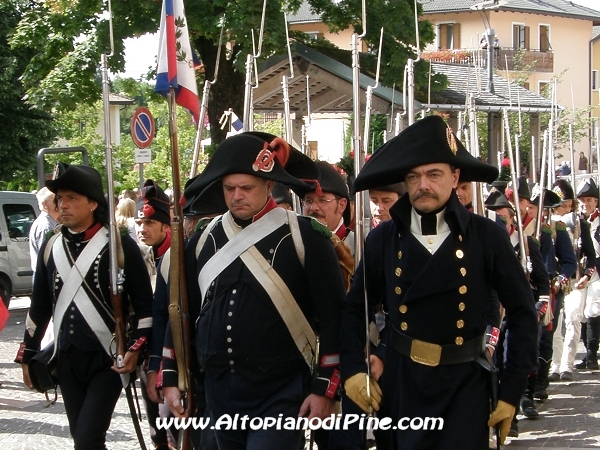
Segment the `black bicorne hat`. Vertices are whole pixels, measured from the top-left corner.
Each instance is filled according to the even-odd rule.
[[[495,180],[491,185],[492,187],[501,192],[504,194],[506,190],[508,183],[507,181],[501,180]]]
[[[105,196],[103,190],[103,184],[100,173],[95,169],[91,167],[82,165],[75,165],[59,162],[58,165],[58,178],[46,181],[45,186],[52,192],[56,194],[59,189],[71,190],[87,197],[102,206],[107,210],[108,208]]]
[[[493,190],[485,201],[485,207],[491,210],[495,211],[499,209],[506,208],[511,208],[514,212],[514,207],[508,200],[506,196],[501,191],[497,190]]]
[[[581,181],[577,189],[577,198],[584,197],[590,197],[599,198],[599,193],[598,188],[593,178],[590,177]]]
[[[141,197],[144,203],[138,213],[138,218],[151,219],[170,225],[171,221],[170,212],[170,199],[159,185],[152,179],[149,179],[145,181],[141,191]]]
[[[573,188],[567,180],[563,179],[558,179],[554,184],[553,191],[560,197],[562,201],[573,200],[575,199],[575,196]]]
[[[397,194],[401,197],[406,191],[406,187],[404,182],[398,182],[400,183],[396,183],[389,185],[379,186],[370,188],[370,190],[375,190],[385,192],[392,192]]]
[[[562,201],[559,195],[552,191],[547,189],[543,189],[543,208],[555,208],[561,205]],[[540,201],[540,197],[541,187],[537,183],[532,190],[532,195],[529,202],[539,207]]]
[[[192,198],[184,208],[184,215],[203,216],[210,216],[220,214],[224,214],[228,209],[224,199],[222,184],[220,180],[217,180],[210,185],[194,198]]]
[[[380,147],[366,163],[354,182],[353,191],[362,191],[379,186],[401,182],[409,171],[414,168],[423,165],[437,163],[445,163],[460,169],[460,181],[482,181],[492,183],[498,176],[498,169],[477,159],[470,154],[441,117],[433,115],[417,121]]]
[[[347,204],[343,214],[344,225],[349,225],[351,218],[350,196],[348,186],[340,173],[329,163],[325,161],[316,161],[315,164],[319,171],[319,177],[320,187],[322,192],[328,192],[347,200]],[[316,189],[302,190],[295,190],[295,192],[303,199],[305,195],[315,190]]]
[[[268,133],[252,132],[245,132],[231,137],[222,142],[216,150],[213,156],[202,173],[191,182],[184,192],[184,198],[188,199],[196,196],[213,183],[230,174],[246,174],[278,182],[296,189],[314,189],[318,184],[318,170],[310,158],[291,146],[284,140]]]
[[[517,179],[517,193],[519,198],[523,198],[529,200],[530,200],[532,195],[527,178],[528,177],[522,176]],[[513,182],[509,183],[506,191],[505,192],[506,197],[510,200],[514,200],[514,188],[512,183]]]
[[[292,206],[293,202],[292,197],[288,188],[279,183],[275,182],[273,186],[271,194],[274,200],[278,205],[282,203],[287,203]]]

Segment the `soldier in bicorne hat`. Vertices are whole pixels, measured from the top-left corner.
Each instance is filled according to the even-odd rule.
[[[531,289],[511,246],[506,232],[489,220],[471,213],[459,202],[454,190],[459,180],[492,182],[499,175],[496,168],[483,163],[470,155],[440,116],[431,116],[416,122],[375,152],[355,179],[354,189],[360,191],[381,185],[405,181],[408,192],[389,210],[392,220],[381,224],[368,234],[363,259],[357,270],[352,287],[343,306],[341,336],[341,370],[347,395],[365,410],[382,406],[399,427],[391,433],[395,449],[443,448],[447,449],[488,448],[489,426],[499,425],[503,442],[525,386],[527,373],[532,371],[536,359],[537,321]],[[488,290],[494,288],[507,313],[507,354],[497,399],[490,417],[490,374],[481,363],[485,358],[486,311],[489,305]],[[384,370],[379,382],[371,379],[370,398],[366,390],[365,337],[365,289],[370,307],[375,307],[383,300],[387,314]],[[399,419],[431,416],[443,420],[443,426],[414,429]]]
[[[187,244],[185,260],[194,262],[192,277],[188,268],[188,280],[196,286],[189,286],[191,323],[196,322],[196,345],[199,366],[203,372],[207,401],[212,418],[239,416],[253,422],[267,418],[281,418],[282,422],[297,421],[298,416],[326,418],[332,414],[339,383],[338,354],[340,311],[345,292],[338,260],[330,239],[331,231],[314,219],[302,217],[278,207],[271,194],[274,181],[297,190],[313,190],[320,175],[313,162],[282,139],[265,133],[248,132],[231,137],[220,144],[205,170],[185,190],[186,199],[195,196],[217,183],[221,188],[219,194],[227,205],[228,211],[207,224],[196,245]],[[221,425],[215,432],[220,448],[298,449],[303,437],[303,430],[276,427],[224,429]],[[165,400],[177,416],[183,413],[177,383],[173,347],[166,344],[163,354]],[[317,350],[315,328],[318,323],[319,337],[318,355],[312,355]]]
[[[140,351],[149,336],[152,323],[151,313],[152,295],[149,277],[137,245],[129,235],[121,236],[125,277],[123,286],[122,311],[124,317],[129,316],[129,301],[134,315],[133,343],[125,355],[123,368],[117,368],[112,359],[111,343],[115,327],[113,308],[109,288],[108,213],[100,174],[92,167],[64,164],[60,163],[58,178],[46,182],[46,186],[55,194],[55,202],[62,225],[59,232],[46,240],[40,249],[24,338],[17,359],[23,366],[24,381],[29,388],[34,385],[27,364],[40,348],[40,343],[51,316],[54,320],[54,343],[58,382],[63,398],[75,449],[104,449],[106,436],[113,411],[122,389],[121,375],[130,374],[136,367]]]
[[[566,294],[564,298],[563,320],[560,320],[560,314],[554,313],[558,318],[553,340],[553,347],[552,362],[549,372],[548,381],[571,381],[573,377],[573,368],[577,345],[580,339],[581,323],[585,301],[587,284],[595,270],[596,262],[596,255],[591,235],[589,222],[575,212],[576,204],[575,194],[570,184],[565,179],[560,179],[555,182],[553,190],[561,200],[561,205],[553,209],[553,219],[565,223],[568,231],[579,269],[566,286]],[[559,328],[564,321],[564,342]]]
[[[598,361],[598,353],[600,337],[600,278],[598,271],[600,268],[600,213],[598,209],[599,199],[599,191],[594,179],[591,177],[582,181],[578,187],[577,192],[577,198],[579,202],[582,215],[590,225],[590,231],[596,255],[596,269],[585,286],[586,288],[585,302],[583,312],[583,317],[587,318],[587,323],[582,324],[582,338],[586,347],[586,355],[583,361],[573,366],[577,369],[591,369],[595,370],[599,368]]]

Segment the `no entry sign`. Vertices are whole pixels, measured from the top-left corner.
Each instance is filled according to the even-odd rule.
[[[154,118],[148,109],[144,107],[140,107],[135,112],[131,121],[131,132],[134,143],[140,148],[145,148],[149,147],[153,139],[155,131]]]

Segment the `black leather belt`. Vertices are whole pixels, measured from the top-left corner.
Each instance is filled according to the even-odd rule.
[[[484,352],[485,346],[485,335],[469,340],[460,345],[453,344],[445,345],[434,344],[412,338],[401,333],[392,327],[389,345],[398,352],[403,355],[411,358],[414,362],[425,365],[431,366],[457,364],[472,361],[476,359]]]

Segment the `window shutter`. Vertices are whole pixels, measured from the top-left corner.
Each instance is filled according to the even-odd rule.
[[[461,48],[460,39],[460,23],[454,23],[453,26],[453,49],[459,49]]]

